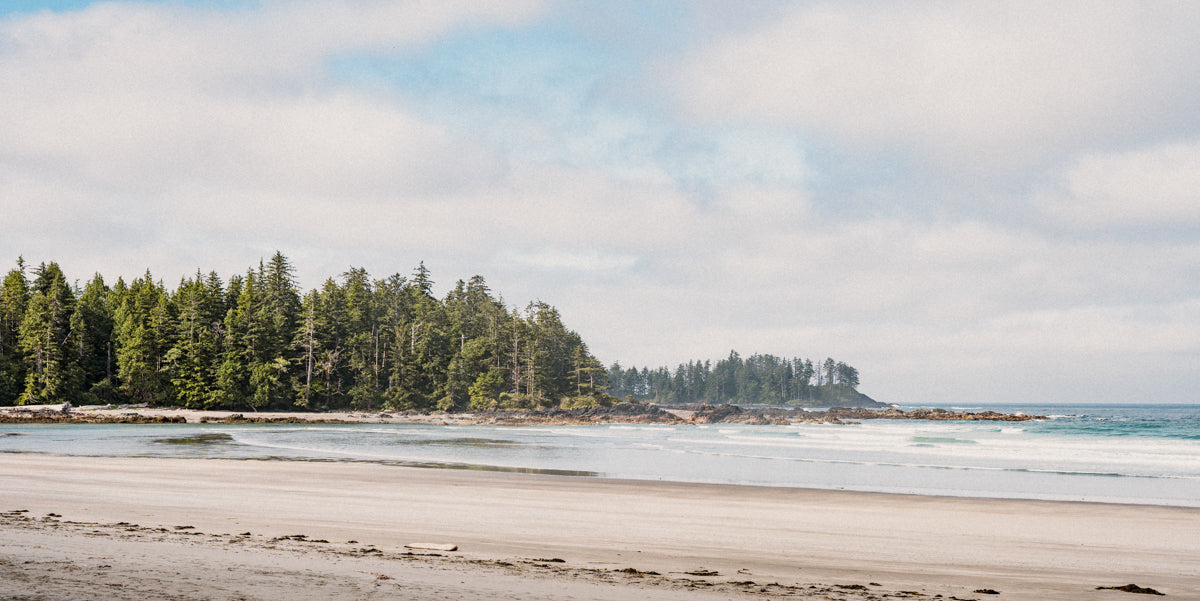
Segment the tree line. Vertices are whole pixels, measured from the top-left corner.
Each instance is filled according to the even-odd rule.
[[[695,403],[730,403],[748,405],[824,405],[851,400],[859,401],[864,397],[856,391],[861,381],[858,370],[846,363],[829,358],[819,363],[797,357],[789,359],[766,354],[755,354],[743,359],[735,350],[729,356],[714,363],[708,360],[679,364],[673,372],[665,367],[655,369],[631,367],[625,368],[615,362],[608,368],[609,393],[621,397],[666,404]]]
[[[291,263],[278,252],[268,261],[224,281],[214,272],[186,277],[170,290],[148,272],[128,282],[119,277],[110,287],[99,273],[84,285],[71,285],[56,262],[43,263],[30,271],[21,258],[0,284],[0,404],[72,404],[143,403],[201,409],[252,410],[475,410],[585,405],[612,401],[606,393],[608,373],[577,334],[565,327],[556,308],[538,301],[511,310],[491,292],[481,276],[459,281],[442,300],[433,296],[431,275],[422,262],[410,275],[372,279],[364,269],[353,268],[306,293],[298,288]]]

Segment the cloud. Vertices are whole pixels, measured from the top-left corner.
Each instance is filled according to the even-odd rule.
[[[1088,154],[1079,158],[1062,173],[1055,189],[1042,193],[1036,200],[1048,214],[1067,226],[1089,228],[1194,227],[1200,225],[1200,142],[1181,142],[1156,145],[1150,148],[1126,152]]]
[[[328,62],[341,53],[376,47],[402,53],[448,31],[516,23],[539,14],[536,2],[483,6],[468,2],[408,3],[378,2],[266,2],[251,8],[208,9],[177,4],[104,2],[73,12],[11,15],[0,22],[0,140],[0,206],[6,219],[5,249],[61,259],[64,239],[86,241],[90,257],[107,255],[112,244],[124,247],[123,274],[138,273],[147,266],[171,265],[187,255],[206,268],[241,270],[246,259],[304,239],[319,244],[370,230],[386,241],[400,233],[437,231],[420,224],[429,212],[453,213],[436,200],[470,195],[505,177],[508,165],[492,148],[409,113],[398,100],[339,85],[329,78]],[[169,243],[171,259],[156,250]]]
[[[558,271],[567,271],[576,273],[587,272],[617,270],[626,270],[636,265],[636,258],[628,255],[609,255],[596,252],[587,253],[567,252],[562,252],[551,249],[545,249],[540,251],[511,253],[507,258],[530,268]]]
[[[414,44],[438,30],[491,16],[489,8],[472,15],[462,4],[437,3],[437,9],[399,9],[394,2],[357,6],[323,2],[298,4],[292,11],[270,3],[264,14],[210,13],[150,5],[98,4],[80,13],[39,15],[5,23],[1,34],[6,40],[0,78],[7,118],[0,127],[7,164],[33,164],[99,185],[149,189],[158,192],[173,185],[218,183],[222,186],[318,189],[334,194],[384,188],[451,189],[469,173],[491,178],[503,167],[473,144],[362,93],[332,87],[323,82],[324,63],[337,48],[377,44]],[[302,22],[321,29],[322,35],[298,35]]]
[[[815,219],[779,220],[766,213],[747,224],[753,235],[719,235],[734,223],[726,213],[700,213],[690,225],[696,244],[668,246],[646,257],[641,269],[622,278],[619,290],[604,282],[581,281],[564,287],[564,314],[588,316],[578,327],[604,360],[620,359],[624,365],[672,365],[695,358],[721,358],[731,350],[847,360],[863,370],[865,390],[901,404],[1065,399],[1121,401],[1139,398],[1186,401],[1186,389],[1172,390],[1190,357],[1200,356],[1198,286],[1193,274],[1200,257],[1200,243],[1061,239],[1041,232],[979,221],[953,221],[924,224],[900,217],[846,222]],[[1162,384],[1141,385],[1112,376],[1117,365],[1165,375]]]
[[[923,3],[807,3],[789,7],[750,30],[729,35],[685,60],[675,80],[678,104],[700,120],[722,122],[748,121],[787,126],[830,137],[866,153],[888,148],[914,153],[975,174],[1025,167],[1078,150],[1198,127],[1200,118],[1193,109],[1200,101],[1200,40],[1194,34],[1200,22],[1200,10],[1186,3],[1111,2]]]
[[[866,391],[900,403],[995,398],[1046,390],[1118,401],[1139,390],[1114,365],[1160,375],[1162,399],[1183,400],[1196,357],[1199,244],[1187,234],[1197,223],[1196,83],[1191,13],[1182,5],[1102,4],[1082,18],[1083,5],[847,4],[759,5],[731,20],[705,3],[670,40],[641,40],[654,56],[632,54],[617,35],[595,33],[581,44],[556,17],[562,9],[583,24],[587,8],[520,4],[267,1],[212,10],[180,3],[97,3],[79,12],[8,15],[0,24],[0,213],[5,221],[0,253],[61,262],[71,278],[137,276],[148,267],[168,283],[197,267],[229,276],[280,249],[294,261],[304,288],[359,265],[378,278],[425,261],[444,290],[455,279],[481,273],[513,305],[539,298],[557,306],[602,360],[654,366],[742,351],[843,359],[862,369]],[[1016,193],[976,176],[1033,164]],[[657,77],[675,86],[687,114],[670,113],[646,81]],[[662,75],[680,47],[714,41],[669,78]],[[930,209],[929,190],[974,206],[949,216]],[[1131,226],[1177,233],[1169,239],[1107,235]],[[659,11],[655,27],[680,26],[672,11]],[[945,179],[913,166],[937,161]],[[861,211],[865,195],[888,209]],[[654,32],[639,22],[618,26]]]

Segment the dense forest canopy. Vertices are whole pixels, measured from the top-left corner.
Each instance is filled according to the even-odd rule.
[[[214,272],[184,277],[172,291],[148,272],[128,282],[119,277],[110,287],[99,273],[84,285],[70,284],[56,262],[44,263],[30,270],[21,258],[0,284],[0,405],[144,403],[200,409],[255,410],[484,410],[608,404],[619,398],[662,403],[819,404],[861,400],[858,370],[844,363],[754,354],[744,359],[735,352],[715,363],[695,361],[670,369],[603,367],[577,333],[566,328],[556,308],[538,301],[521,309],[509,308],[491,292],[481,276],[459,281],[443,299],[434,298],[430,273],[422,262],[411,275],[372,279],[364,269],[353,267],[314,290],[299,291],[288,259],[277,251],[270,260],[224,281]]]
[[[83,286],[71,285],[56,263],[43,263],[30,271],[22,259],[0,284],[0,404],[111,403],[130,402],[204,409],[323,410],[327,409],[472,410],[606,403],[607,372],[576,333],[565,327],[556,308],[541,302],[529,303],[523,310],[509,309],[490,292],[482,276],[458,282],[442,300],[433,297],[431,275],[422,263],[411,275],[372,279],[364,269],[354,268],[304,294],[297,287],[289,260],[278,251],[270,260],[224,282],[215,272],[183,278],[172,291],[147,273],[129,282],[120,278],[110,287],[99,274]]]
[[[735,350],[728,357],[713,363],[709,361],[692,361],[678,365],[673,372],[664,367],[653,370],[646,368],[622,368],[619,363],[612,364],[608,371],[609,393],[621,397],[666,404],[693,403],[732,403],[744,405],[804,405],[857,404],[871,400],[857,392],[860,377],[857,369],[843,362],[828,358],[816,364],[810,359],[782,358],[760,353],[743,359]]]

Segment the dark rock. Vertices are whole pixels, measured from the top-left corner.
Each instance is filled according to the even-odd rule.
[[[1128,585],[1107,587],[1103,586],[1097,587],[1097,590],[1113,590],[1131,593],[1165,596],[1164,594],[1152,588],[1142,587],[1135,584],[1126,584]]]
[[[1003,414],[991,411],[986,411],[978,413],[962,412],[954,412],[939,408],[931,409],[917,409],[907,412],[894,408],[879,410],[856,408],[833,407],[824,412],[824,419],[851,420],[885,419],[902,420],[961,421],[1007,421],[1012,422],[1048,419],[1044,416],[1017,414]],[[813,415],[820,415],[820,412],[813,412]]]

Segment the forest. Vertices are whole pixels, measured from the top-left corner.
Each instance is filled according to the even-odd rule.
[[[55,261],[30,269],[21,258],[0,284],[0,405],[140,403],[196,409],[251,410],[360,410],[475,411],[609,405],[619,399],[662,403],[825,404],[845,399],[861,400],[858,370],[829,358],[822,363],[755,354],[743,360],[735,351],[721,361],[690,361],[675,370],[602,366],[578,334],[565,326],[557,309],[541,301],[509,309],[480,276],[458,281],[442,300],[433,296],[431,275],[422,262],[411,274],[374,279],[363,268],[352,268],[307,293],[299,290],[290,261],[278,251],[270,259],[224,281],[214,272],[197,272],[170,289],[148,272],[128,282],[121,276],[110,286],[99,273],[85,284],[71,284]]]
[[[609,393],[615,396],[663,404],[728,403],[743,405],[817,405],[828,406],[836,404],[863,405],[874,401],[857,391],[860,379],[858,369],[829,357],[816,365],[811,359],[782,358],[767,354],[755,354],[744,359],[734,350],[729,356],[716,362],[698,360],[678,365],[673,372],[664,367],[654,369],[633,367],[625,369],[615,362],[608,370]]]
[[[556,308],[539,301],[511,310],[492,294],[481,276],[458,282],[443,300],[433,297],[431,275],[422,262],[411,275],[372,279],[364,269],[354,268],[304,294],[297,287],[292,264],[278,251],[270,260],[224,281],[214,272],[183,278],[172,291],[147,273],[128,282],[119,277],[110,287],[99,273],[83,286],[71,285],[56,262],[42,263],[28,274],[23,258],[4,278],[0,292],[0,404],[93,404],[134,403],[202,409],[255,410],[483,410],[585,405],[613,401],[605,392],[607,372],[576,333],[565,327]]]

